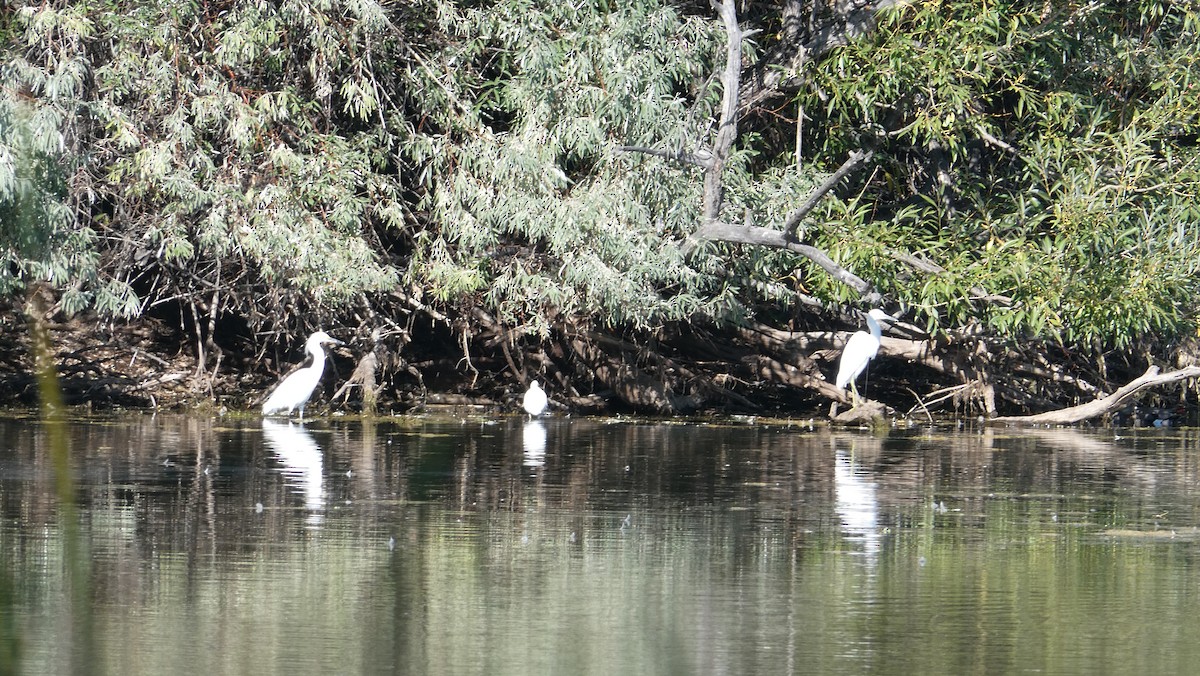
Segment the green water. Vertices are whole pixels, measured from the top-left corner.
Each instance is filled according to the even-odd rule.
[[[69,424],[87,589],[72,596],[45,430],[34,420],[0,419],[0,666],[31,674],[737,674],[1161,674],[1194,672],[1200,658],[1200,433],[1194,430],[994,431],[895,430],[883,435],[786,426],[669,424],[581,419],[363,423],[332,420],[295,425],[173,417],[134,416]]]

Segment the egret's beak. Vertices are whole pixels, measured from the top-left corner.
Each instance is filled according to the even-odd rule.
[[[345,347],[346,344],[343,341],[331,338],[326,344],[331,353],[340,354],[347,356],[351,354]]]

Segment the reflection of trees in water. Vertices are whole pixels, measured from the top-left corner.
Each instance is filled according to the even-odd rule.
[[[979,432],[895,431],[885,436],[756,425],[676,425],[647,422],[555,419],[546,421],[531,456],[523,420],[442,423],[413,420],[372,424],[342,421],[311,424],[306,433],[322,445],[326,466],[316,473],[329,504],[353,504],[346,518],[389,518],[418,504],[443,506],[461,512],[554,513],[568,532],[586,533],[578,512],[611,512],[615,523],[648,510],[692,517],[713,510],[732,511],[730,538],[784,547],[837,530],[841,520],[836,511],[836,449],[852,449],[858,471],[875,486],[881,528],[923,519],[925,505],[941,503],[959,520],[976,519],[990,504],[1028,495],[1063,495],[1064,509],[1074,509],[1073,487],[1088,485],[1087,507],[1102,521],[1118,499],[1139,504],[1157,490],[1189,490],[1200,482],[1199,439],[1196,430],[1128,430],[1121,433],[987,429]],[[233,422],[178,416],[131,416],[71,427],[73,453],[79,462],[82,503],[137,532],[132,544],[144,557],[167,552],[213,553],[233,542],[285,540],[305,524],[295,516],[296,500],[254,421]],[[0,422],[0,436],[11,451],[9,462],[30,478],[0,494],[2,513],[24,524],[52,524],[54,508],[44,441],[37,426],[11,420]],[[1096,495],[1096,485],[1119,487],[1122,491]],[[1186,452],[1161,452],[1163,446],[1181,446]],[[1136,504],[1119,509],[1137,514]]]
[[[259,422],[133,417],[72,428],[96,600],[116,618],[127,605],[154,607],[161,596],[179,595],[188,608],[255,606],[254,618],[289,626],[298,622],[343,622],[348,635],[359,636],[363,617],[337,614],[355,595],[394,594],[394,617],[370,617],[366,623],[395,626],[360,655],[378,655],[382,665],[428,653],[430,662],[467,653],[468,637],[495,629],[506,608],[542,617],[556,590],[571,589],[570,600],[586,598],[586,613],[565,609],[562,618],[621,618],[650,592],[691,604],[661,611],[686,617],[699,645],[722,645],[723,617],[739,612],[764,638],[783,633],[802,643],[811,627],[804,612],[810,599],[850,605],[950,586],[968,602],[978,578],[1029,588],[1088,587],[1064,573],[1063,557],[1084,530],[1043,530],[1027,511],[1053,505],[1098,523],[1158,505],[1162,493],[1194,494],[1200,482],[1200,435],[1190,430],[1151,430],[1114,434],[986,430],[972,434],[899,430],[883,436],[768,426],[706,426],[549,419],[532,438],[523,420],[442,424],[416,420],[393,423],[317,422],[304,428],[321,455],[326,520],[314,530]],[[9,479],[0,493],[0,510],[24,536],[3,540],[2,561],[13,570],[44,570],[54,510],[42,434],[35,425],[0,420],[0,445],[13,450],[3,462]],[[284,599],[294,599],[297,578],[322,589],[311,617],[298,617]],[[930,559],[923,588],[891,574],[919,555]],[[742,596],[686,595],[674,587],[700,580]],[[1121,580],[1141,555],[1132,547],[1112,564],[1108,580]],[[466,589],[507,592],[494,606],[464,599]],[[234,629],[220,638],[233,653],[241,635]],[[970,543],[999,542],[982,556]],[[1036,604],[1042,588],[1016,598]],[[850,550],[871,553],[869,568]],[[541,465],[530,465],[530,451],[540,452]]]

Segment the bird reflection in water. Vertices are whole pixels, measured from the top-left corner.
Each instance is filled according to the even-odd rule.
[[[309,512],[308,522],[315,525],[321,523],[326,500],[323,481],[323,458],[321,450],[311,435],[301,425],[282,424],[263,419],[263,433],[268,446],[283,466],[281,471],[288,483],[304,497],[305,507]]]
[[[544,466],[546,446],[546,430],[541,420],[534,419],[524,422],[523,434],[524,466],[539,467]]]
[[[844,533],[864,543],[864,550],[869,562],[875,562],[880,546],[880,534],[878,524],[878,501],[876,484],[855,471],[855,464],[846,452],[840,450],[836,452],[835,469],[836,509],[841,520]]]

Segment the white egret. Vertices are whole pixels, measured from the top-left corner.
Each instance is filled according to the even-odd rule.
[[[522,401],[522,406],[527,413],[531,416],[538,416],[546,411],[548,404],[548,398],[537,380],[533,380],[525,394]]]
[[[311,357],[312,363],[292,373],[282,380],[270,395],[262,406],[263,416],[283,412],[288,416],[298,408],[301,422],[305,406],[321,377],[326,359],[323,345],[342,345],[342,341],[333,338],[323,331],[317,331],[307,339],[305,346],[306,353]]]
[[[869,331],[857,331],[852,335],[844,346],[835,383],[837,388],[844,390],[848,383],[852,392],[852,401],[857,407],[860,397],[856,388],[855,381],[878,352],[881,342],[881,328],[878,321],[895,319],[880,309],[872,309],[867,314],[866,319]]]

